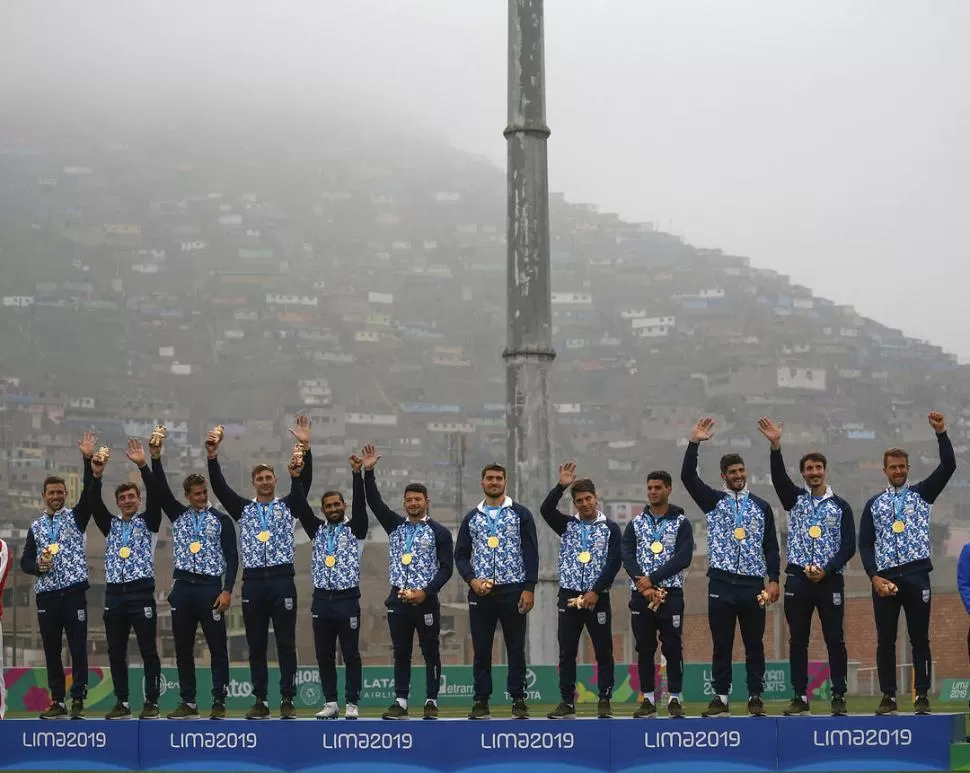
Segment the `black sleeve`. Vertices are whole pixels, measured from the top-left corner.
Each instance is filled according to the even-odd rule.
[[[697,472],[699,443],[690,442],[685,453],[681,473],[681,480],[687,491],[697,505],[705,514],[711,512],[724,496],[723,492],[716,491],[701,480]]]
[[[431,580],[425,591],[427,595],[438,595],[444,586],[451,577],[454,571],[454,553],[453,542],[450,532],[439,524],[434,524],[434,530],[436,545],[436,552],[439,568]]]
[[[765,522],[763,544],[768,580],[772,582],[778,582],[780,574],[780,551],[772,508],[769,504],[763,503]]]
[[[301,476],[294,476],[290,475],[291,485],[290,491],[282,500],[292,513],[299,507],[302,499],[302,506],[309,507]]]
[[[304,465],[299,477],[305,495],[309,500],[312,482],[312,457],[311,450],[307,449],[304,453]]]
[[[232,519],[224,514],[219,513],[222,526],[221,531],[221,545],[226,565],[223,586],[223,591],[231,593],[238,573],[239,559],[235,527]]]
[[[95,480],[91,466],[90,460],[84,459],[84,466],[83,487],[78,502],[72,511],[76,526],[82,533],[85,532],[91,518],[93,511],[93,503],[92,488]],[[100,497],[100,482],[99,484],[99,499]]]
[[[161,513],[160,500],[155,481],[155,477],[149,467],[146,465],[139,469],[145,489],[145,508],[144,517],[149,530],[153,533],[157,534],[161,525]]]
[[[405,522],[405,518],[392,510],[384,503],[378,488],[373,470],[366,470],[363,476],[366,503],[374,514],[380,524],[388,535],[392,534],[395,529]]]
[[[249,502],[234,491],[225,480],[218,458],[210,458],[208,462],[208,470],[210,482],[213,492],[233,520],[237,521],[241,518],[243,510]]]
[[[557,510],[557,506],[561,498],[567,487],[557,484],[549,493],[543,502],[540,507],[540,514],[549,526],[560,536],[564,534],[570,522],[575,519]]]
[[[156,489],[162,511],[166,514],[170,521],[174,523],[181,515],[189,509],[188,505],[179,501],[172,492],[160,458],[152,458],[152,470],[156,484]]]
[[[291,512],[297,518],[308,537],[313,540],[319,529],[326,523],[315,515],[305,496],[302,496],[302,483],[300,477],[292,477],[292,484],[293,488],[301,488],[300,496],[293,496],[293,490],[286,499]]]
[[[520,540],[522,549],[525,579],[522,590],[533,592],[538,581],[539,559],[539,551],[538,540],[534,518],[531,512],[523,506],[519,512],[520,520]]]
[[[836,498],[842,512],[840,547],[829,562],[822,568],[828,575],[847,565],[856,551],[856,534],[853,513],[850,505],[840,498]]]
[[[21,557],[20,565],[22,571],[28,574],[36,576],[40,576],[37,559],[37,547],[32,528],[27,531],[27,537]]]
[[[694,549],[693,527],[689,519],[685,518],[678,529],[675,541],[674,553],[669,560],[648,575],[651,584],[656,585],[667,579],[688,568],[692,560]]]
[[[928,504],[933,504],[946,486],[956,469],[956,461],[953,447],[947,432],[937,434],[940,463],[929,476],[912,487]]]
[[[358,540],[365,540],[368,532],[368,521],[366,507],[366,496],[364,490],[363,476],[359,471],[353,474],[353,484],[350,526],[351,531]]]
[[[636,552],[637,548],[637,539],[632,518],[627,524],[622,535],[621,546],[621,554],[624,569],[633,581],[644,575],[638,563]]]
[[[610,520],[609,525],[609,536],[606,561],[603,570],[591,589],[594,593],[601,594],[607,592],[612,585],[622,565],[621,544],[621,533],[618,525]]]
[[[871,507],[874,500],[870,499],[865,506],[860,520],[858,538],[858,549],[862,563],[867,575],[871,578],[878,573],[875,556],[875,530]]]
[[[454,553],[455,564],[460,576],[466,583],[470,584],[475,577],[474,571],[471,560],[472,544],[469,525],[472,513],[465,515],[460,525],[455,543],[455,555]]]
[[[791,479],[786,469],[781,449],[772,449],[770,453],[770,466],[771,480],[776,493],[785,511],[791,511],[800,495],[805,494],[806,490],[797,486]]]
[[[99,478],[94,478],[91,483],[88,495],[92,510],[92,516],[96,526],[106,538],[110,532],[112,515],[104,503],[102,489],[102,480]]]

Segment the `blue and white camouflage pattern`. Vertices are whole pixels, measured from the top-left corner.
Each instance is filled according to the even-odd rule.
[[[740,496],[735,496],[734,492],[729,492],[720,500],[715,508],[707,514],[709,567],[737,575],[764,577],[767,572],[763,543],[765,531],[765,514],[756,502],[742,492]],[[746,531],[745,539],[739,541],[735,536],[737,506],[740,506],[740,525]]]
[[[803,568],[811,565],[825,567],[840,549],[842,536],[842,521],[843,511],[829,486],[816,506],[811,492],[802,493],[797,499],[789,514],[789,523],[787,541],[787,557],[789,562]],[[809,532],[812,526],[817,524],[821,529],[821,537],[812,539]],[[844,567],[837,567],[835,571],[839,574],[843,572]]]
[[[106,538],[105,551],[105,583],[115,584],[126,583],[143,579],[154,578],[154,554],[157,541],[157,534],[152,532],[142,514],[136,514],[129,521],[131,531],[127,543],[130,553],[127,559],[121,558],[119,552],[124,545],[124,522],[120,515],[113,516],[109,532]]]
[[[435,532],[425,520],[416,524],[409,522],[402,523],[389,535],[389,579],[392,586],[401,589],[426,589],[439,570]],[[409,539],[411,539],[410,550],[412,558],[410,565],[404,565],[401,560]]]
[[[220,577],[225,573],[226,565],[221,543],[222,525],[220,518],[210,510],[205,510],[199,522],[199,532],[197,536],[195,521],[196,510],[188,509],[172,524],[173,564],[175,569],[200,575]],[[200,552],[193,554],[190,550],[190,544],[197,539],[201,544]]]
[[[468,523],[470,537],[472,542],[471,561],[476,577],[482,579],[492,579],[496,585],[516,584],[525,583],[525,570],[521,537],[521,526],[519,514],[512,508],[513,500],[509,497],[505,497],[494,523],[495,531],[500,540],[498,548],[493,549],[488,546],[488,538],[493,534],[490,530],[491,518],[485,511],[486,506],[484,500],[478,506]]]
[[[314,588],[332,591],[348,590],[360,585],[360,543],[351,531],[348,518],[338,524],[321,524],[312,542],[311,553],[311,572]],[[328,535],[334,542],[334,555],[336,562],[333,567],[326,567],[326,557],[328,553]]]
[[[682,512],[674,518],[657,519],[657,529],[655,530],[651,516],[644,511],[633,519],[633,527],[637,542],[636,552],[637,562],[643,575],[646,576],[668,563],[674,555],[677,538],[681,525],[688,517]],[[660,587],[667,588],[683,588],[687,570],[683,570],[656,584]],[[663,547],[662,553],[655,554],[649,549],[656,535]],[[631,580],[630,589],[636,591],[636,584]]]
[[[262,543],[256,537],[263,529],[260,503],[253,501],[246,505],[239,521],[239,540],[244,568],[264,568],[293,563],[295,554],[294,517],[284,501],[278,498],[267,504],[267,527],[271,535],[269,541]]]
[[[875,536],[875,548],[876,564],[879,571],[931,558],[930,519],[932,508],[916,491],[906,487],[897,494],[895,490],[889,488],[871,501],[871,511]],[[896,518],[898,496],[900,517],[905,523],[905,530],[897,535],[892,530],[892,524]]]
[[[61,590],[77,584],[87,582],[89,577],[86,554],[86,535],[78,529],[72,509],[62,509],[56,513],[53,520],[45,514],[33,522],[30,528],[36,544],[38,558],[51,543],[56,541],[59,545],[59,552],[52,556],[51,570],[35,578],[34,589],[36,594]],[[52,530],[56,536],[56,540],[52,538]]]
[[[610,533],[609,524],[604,514],[598,512],[596,520],[584,523],[576,515],[561,536],[558,564],[558,573],[560,588],[581,592],[590,591],[602,573],[606,563]],[[577,558],[584,549],[591,553],[590,561],[583,565]],[[583,541],[584,527],[586,531],[586,546]]]

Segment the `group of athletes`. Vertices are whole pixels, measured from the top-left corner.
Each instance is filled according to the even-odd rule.
[[[387,720],[408,719],[412,652],[415,633],[427,670],[423,719],[437,719],[441,669],[439,594],[456,569],[468,588],[469,624],[473,647],[474,701],[468,719],[490,718],[493,638],[501,623],[508,663],[507,693],[513,718],[526,719],[526,616],[533,607],[539,566],[537,529],[531,510],[506,495],[506,469],[494,463],[481,471],[482,501],[463,518],[454,543],[450,531],[429,516],[428,490],[421,482],[405,485],[401,514],[385,504],[374,473],[381,457],[372,444],[350,457],[353,491],[349,516],[341,491],[324,491],[318,517],[306,500],[312,484],[311,425],[307,417],[296,417],[288,494],[280,496],[274,467],[260,463],[251,470],[252,496],[242,496],[227,484],[218,460],[225,430],[218,426],[205,437],[209,479],[193,472],[182,480],[183,502],[171,490],[161,461],[166,429],[158,425],[147,444],[130,439],[126,456],[139,469],[144,490],[130,481],[115,488],[113,511],[102,500],[102,478],[111,453],[87,432],[79,444],[85,468],[83,490],[76,505],[68,508],[66,481],[52,475],[43,482],[44,512],[31,524],[20,565],[35,578],[36,603],[52,701],[41,719],[82,718],[87,690],[88,573],[85,534],[91,519],[105,538],[105,629],[116,704],[106,719],[131,719],[127,651],[132,630],[144,663],[145,699],[139,718],[158,718],[161,669],[157,646],[154,553],[163,514],[172,523],[173,583],[169,599],[181,700],[168,719],[198,719],[194,650],[199,626],[210,652],[213,689],[209,718],[225,719],[229,666],[225,612],[230,607],[241,554],[243,567],[241,599],[255,701],[245,718],[269,719],[267,649],[272,621],[280,672],[280,719],[295,719],[296,660],[295,518],[311,540],[312,627],[324,698],[318,719],[339,717],[336,658],[338,644],[346,667],[344,718],[356,720],[363,678],[359,647],[361,550],[368,531],[368,508],[388,534],[389,593],[385,603],[394,664],[395,700],[382,715]],[[807,665],[811,620],[817,611],[828,652],[832,683],[831,714],[846,715],[847,654],[844,636],[844,570],[857,548],[872,585],[881,715],[896,713],[896,638],[900,611],[904,609],[912,648],[916,713],[929,713],[931,572],[930,509],[956,468],[942,413],[927,417],[939,444],[940,464],[925,480],[910,484],[907,452],[890,448],[882,459],[888,486],[865,503],[857,533],[851,506],[826,483],[826,458],[814,451],[798,462],[804,486],[791,481],[781,452],[782,426],[763,417],[758,427],[770,444],[771,481],[788,516],[784,596],[794,693],[785,715],[809,713]],[[597,717],[611,717],[614,676],[610,590],[621,567],[629,576],[631,614],[642,697],[632,716],[645,719],[657,714],[655,659],[658,643],[667,665],[666,714],[682,718],[684,581],[694,553],[693,528],[684,508],[670,502],[673,478],[662,469],[646,475],[646,505],[623,529],[600,511],[594,481],[578,477],[576,463],[566,462],[539,513],[559,538],[558,579],[559,704],[548,718],[575,718],[576,656],[584,628],[591,638],[598,667]],[[739,626],[745,652],[748,714],[763,715],[765,608],[780,599],[780,551],[772,507],[748,489],[745,461],[734,452],[720,458],[721,487],[710,487],[697,475],[698,448],[714,434],[714,421],[704,417],[692,430],[680,476],[685,489],[706,517],[708,541],[708,615],[713,647],[713,698],[702,716],[729,715],[734,637]],[[69,709],[61,651],[65,635],[73,667]],[[0,540],[0,588],[9,562],[9,549]],[[573,510],[558,509],[568,490]],[[4,705],[0,662],[0,716]],[[223,510],[210,503],[209,486]]]

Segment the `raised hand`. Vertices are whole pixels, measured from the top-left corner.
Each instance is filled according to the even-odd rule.
[[[302,453],[295,453],[291,457],[288,468],[291,477],[295,478],[299,477],[305,465],[305,461]]]
[[[945,416],[940,412],[934,411],[929,413],[928,420],[935,433],[940,434],[946,431],[945,422]]]
[[[349,460],[353,473],[357,473],[361,472],[363,464],[363,459],[356,454],[352,454],[349,458]]]
[[[366,444],[362,450],[362,466],[365,471],[369,471],[373,470],[381,458],[381,455],[377,454],[375,446],[372,444]]]
[[[166,429],[164,425],[160,424],[154,428],[149,440],[149,448],[151,456],[154,460],[160,458],[162,449],[166,435]]]
[[[575,462],[570,461],[565,463],[559,467],[559,486],[568,487],[576,480],[577,476],[576,470],[577,466]]]
[[[90,459],[91,468],[95,478],[101,478],[111,452],[105,453],[107,447],[101,447]]]
[[[94,456],[95,450],[95,445],[97,441],[97,436],[92,432],[88,431],[83,434],[82,440],[78,442],[78,447],[82,455],[85,459],[90,459]]]
[[[311,430],[312,423],[308,416],[302,415],[297,415],[295,423],[296,427],[287,429],[305,451],[310,448]]]
[[[137,439],[129,439],[126,454],[127,458],[138,467],[141,468],[147,464],[146,457],[143,445],[141,441]]]
[[[776,424],[767,418],[763,417],[758,420],[758,427],[761,432],[769,442],[772,449],[779,449],[783,430],[783,421]]]
[[[219,426],[208,432],[205,442],[205,446],[209,458],[214,458],[218,455],[218,451],[224,436],[224,428]]]
[[[704,417],[699,420],[693,429],[690,438],[691,442],[700,443],[709,440],[714,434],[714,420],[709,417]]]

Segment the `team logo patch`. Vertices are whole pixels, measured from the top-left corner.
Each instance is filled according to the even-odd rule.
[[[293,611],[293,599],[290,597],[285,597],[284,600],[284,607],[286,611]]]
[[[77,612],[77,618],[79,622],[86,622],[86,609],[78,609]]]
[[[600,625],[605,625],[607,616],[605,611],[597,612],[597,623]]]
[[[151,606],[147,606],[143,608],[144,617],[147,619],[152,619],[153,615],[153,610]]]
[[[358,617],[354,616],[350,618],[350,629],[354,630],[358,629],[359,621]]]
[[[222,613],[217,610],[213,610],[212,614],[213,620],[217,622],[221,621],[222,615],[220,614]]]
[[[930,599],[931,590],[927,588],[922,590],[922,599],[924,603],[928,603]]]
[[[839,591],[832,594],[832,602],[834,606],[841,606],[842,602],[842,595]]]
[[[424,615],[424,619],[425,625],[429,627],[434,624],[434,617],[433,613],[429,613]]]
[[[681,625],[681,615],[672,615],[672,623],[674,628],[679,628]]]

